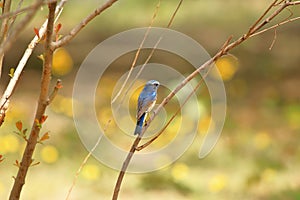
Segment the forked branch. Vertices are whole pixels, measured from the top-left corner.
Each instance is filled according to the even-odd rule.
[[[118,177],[113,196],[112,200],[117,200],[120,189],[121,184],[126,171],[132,157],[136,150],[139,150],[143,148],[143,146],[137,147],[144,133],[158,113],[175,95],[178,92],[202,70],[206,69],[213,64],[216,60],[225,55],[232,49],[236,47],[251,37],[256,34],[257,36],[258,31],[273,20],[277,16],[287,7],[292,6],[299,5],[300,1],[295,1],[287,0],[278,2],[278,0],[274,0],[270,6],[266,10],[259,18],[249,29],[246,33],[236,40],[230,43],[231,37],[227,40],[218,52],[210,59],[203,64],[187,77],[172,91],[168,95],[155,110],[153,115],[149,119],[142,132],[135,140],[132,145],[130,150],[124,162],[121,170]],[[268,13],[276,6],[280,6],[274,11],[268,15]],[[161,133],[153,139],[154,140],[158,138]],[[288,24],[288,21],[283,22]],[[295,17],[293,21],[297,20]],[[278,23],[276,27],[280,26]],[[262,29],[261,33],[265,31]],[[152,142],[150,139],[149,144]],[[267,18],[264,17],[269,15]],[[144,145],[148,145],[147,143]]]
[[[52,46],[53,50],[54,49],[58,48],[70,42],[85,26],[92,20],[97,16],[114,4],[114,3],[119,0],[108,0],[108,1],[98,8],[84,19],[76,26],[68,33],[70,34],[68,34],[58,41],[53,43]]]

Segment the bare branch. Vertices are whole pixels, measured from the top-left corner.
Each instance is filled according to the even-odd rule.
[[[184,0],[180,0],[171,18],[167,26],[167,28],[169,28],[173,22],[173,20],[174,20],[177,13],[179,9],[180,8],[183,1]]]
[[[88,160],[92,154],[98,146],[100,142],[102,137],[100,135],[97,140],[95,144],[91,150],[89,152],[81,163],[80,166],[77,171],[74,178],[71,186],[68,191],[68,193],[66,199],[67,200],[69,199],[73,189],[75,187],[77,179],[81,172],[83,167],[85,166]],[[103,130],[104,134],[107,130],[108,126],[111,122],[111,120],[109,120],[107,124],[105,126]]]
[[[289,5],[290,1],[284,1],[284,3],[264,20],[260,22],[267,14],[275,4],[276,4],[277,0],[275,0],[268,8],[263,14],[250,28],[247,33],[242,36],[234,42],[230,43],[231,38],[228,39],[220,50],[213,57],[203,64],[197,69],[187,77],[172,91],[168,95],[155,110],[153,114],[145,125],[143,130],[141,134],[135,140],[122,166],[122,168],[119,174],[112,199],[117,200],[121,184],[127,168],[132,157],[137,148],[140,141],[144,133],[147,129],[160,110],[173,98],[178,91],[179,91],[202,70],[206,69],[214,63],[217,59],[226,54],[232,49],[236,47],[249,38],[254,34],[260,29],[267,24],[273,19],[287,7],[295,4],[290,4]]]
[[[292,6],[296,5],[300,5],[300,1],[289,1],[285,3],[287,3],[287,4]]]
[[[286,20],[272,26],[262,30],[251,35],[250,37],[253,37],[263,33],[272,29],[276,29],[276,28],[285,24],[288,23],[295,21],[300,19],[300,15],[299,17],[297,17],[289,19]]]
[[[142,137],[143,136],[139,135],[138,136],[133,143],[129,152],[124,162],[123,163],[122,167],[117,180],[113,195],[112,200],[117,200],[118,198],[119,193],[121,185],[123,179],[127,168],[133,155],[134,154],[139,143]]]
[[[274,31],[274,36],[271,44],[269,48],[269,50],[273,50],[272,49],[275,43],[277,36],[277,32],[275,28]]]
[[[128,93],[132,87],[135,82],[141,74],[148,63],[152,57],[160,42],[162,38],[163,37],[160,37],[153,47],[151,51],[143,65],[141,67],[136,75],[130,84],[127,89],[124,93],[124,97],[126,97]],[[123,102],[124,102],[125,98],[123,98],[122,98],[119,104],[120,107]]]
[[[257,25],[267,14],[272,8],[274,6],[275,6],[278,0],[274,0],[273,2],[266,10],[259,18],[251,27],[248,32],[248,34],[252,34],[250,32],[256,27],[254,26],[258,26]]]
[[[148,27],[147,26],[147,31],[146,31],[141,43],[140,44],[138,49],[135,55],[135,57],[132,63],[126,78],[117,94],[116,95],[113,99],[111,103],[114,103],[120,95],[124,89],[124,88],[128,81],[130,76],[131,76],[133,69],[137,61],[138,57],[146,39],[148,36],[150,30],[157,15],[160,5],[160,0],[159,0],[155,10],[152,17],[151,21]],[[126,96],[126,92],[125,95],[123,96]],[[127,88],[130,89],[130,87]],[[134,82],[133,80],[133,82],[132,85]]]
[[[53,43],[53,45],[52,45],[54,49],[58,48],[70,42],[85,26],[93,19],[104,11],[111,6],[118,0],[108,0],[108,1],[95,10],[70,31],[68,35],[64,36],[61,40],[58,41]]]
[[[12,95],[14,90],[21,75],[26,64],[34,49],[39,42],[39,38],[36,34],[30,43],[29,43],[28,47],[25,51],[14,72],[13,76],[10,80],[8,85],[5,90],[5,91],[0,100],[0,122],[4,122],[5,113],[7,109],[3,110],[4,106],[8,109],[9,103],[9,99]],[[60,3],[57,7],[55,12],[56,16],[56,21],[60,15],[61,12],[63,7],[66,2],[66,0],[64,0],[60,2]],[[45,34],[48,21],[47,19],[40,28],[39,31],[39,36],[41,36],[41,37]],[[1,127],[2,123],[0,123]]]
[[[58,79],[54,88],[51,94],[50,93],[48,104],[51,104],[54,99],[56,96],[59,90],[60,89],[64,86],[62,86],[62,81],[59,79]]]
[[[33,123],[30,135],[27,142],[25,150],[23,154],[15,181],[12,189],[10,195],[9,200],[16,200],[20,199],[20,195],[24,184],[25,184],[25,179],[29,168],[32,162],[32,156],[36,146],[39,134],[41,128],[38,124],[42,119],[49,101],[48,95],[49,91],[49,87],[51,78],[51,72],[52,64],[53,52],[50,46],[52,41],[54,23],[55,19],[55,14],[56,2],[49,4],[49,13],[47,26],[46,30],[45,49],[45,58],[43,67],[43,71],[41,85],[40,93],[37,110],[36,109],[35,119]]]
[[[142,41],[135,56],[134,60],[132,64],[128,74],[120,89],[114,98],[113,98],[112,102],[113,104],[120,95],[128,81],[129,78],[135,65],[141,49],[147,37],[151,27],[158,12],[160,5],[160,0],[159,0],[154,13],[152,17],[150,25],[149,25]],[[172,24],[177,13],[182,4],[183,0],[180,0],[175,10],[170,19],[168,25],[167,23],[167,28],[169,28]],[[142,67],[134,79],[131,84],[128,88],[124,95],[125,97],[132,86],[141,73],[144,67]],[[154,52],[151,52],[143,66],[145,66],[151,58]],[[160,37],[158,41],[155,45],[156,46],[157,46],[162,38]],[[154,50],[157,48],[155,47],[152,49]]]

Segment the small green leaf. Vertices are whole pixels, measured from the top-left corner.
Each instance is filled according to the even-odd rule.
[[[12,78],[14,74],[15,70],[14,68],[10,68],[9,76]]]
[[[41,54],[38,56],[37,57],[44,62],[44,55],[43,54]]]

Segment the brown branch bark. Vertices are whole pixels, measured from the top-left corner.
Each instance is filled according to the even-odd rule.
[[[300,1],[289,1],[285,3],[289,4],[287,5],[300,5]]]
[[[286,0],[273,12],[264,20],[262,20],[276,4],[278,0],[275,0],[249,29],[247,33],[242,36],[235,41],[229,44],[231,37],[227,40],[219,51],[210,59],[202,65],[187,77],[172,91],[169,94],[154,111],[154,114],[150,118],[145,125],[141,134],[135,140],[124,162],[121,170],[118,177],[116,185],[114,191],[112,200],[117,200],[121,184],[126,171],[132,157],[134,153],[137,149],[140,141],[144,133],[147,129],[157,114],[175,95],[179,91],[201,71],[207,68],[211,65],[219,58],[226,54],[232,49],[236,47],[248,39],[254,34],[271,21],[280,13],[286,8],[293,5],[298,5],[298,2],[293,2]]]
[[[102,5],[84,19],[76,26],[70,31],[68,35],[64,36],[63,38],[56,42],[53,42],[52,46],[54,47],[52,48],[58,48],[70,42],[85,26],[92,20],[97,16],[110,7],[116,2],[119,0],[108,0],[107,2]]]
[[[270,30],[275,29],[278,27],[291,22],[298,20],[300,20],[300,15],[299,17],[295,17],[290,19],[287,19],[279,23],[267,28],[257,32],[251,35],[250,37],[253,37],[257,35],[261,34]]]
[[[44,114],[49,102],[49,98],[48,96],[51,77],[52,59],[53,55],[53,51],[50,46],[52,41],[54,22],[55,18],[55,14],[56,2],[49,4],[49,12],[47,28],[46,34],[45,45],[45,50],[43,70],[39,100],[38,101],[38,106],[36,111],[34,123],[33,123],[30,135],[27,142],[25,150],[23,154],[22,160],[20,164],[17,176],[15,179],[13,187],[11,191],[9,199],[12,200],[16,200],[20,199],[20,195],[22,190],[22,188],[25,183],[25,179],[29,168],[32,162],[32,156],[36,146],[39,135],[40,130],[40,126],[38,126],[39,120],[40,122]]]
[[[118,198],[119,193],[122,181],[126,172],[126,170],[134,153],[135,153],[137,147],[141,139],[144,132],[144,130],[141,135],[138,135],[138,136],[135,140],[124,162],[123,163],[122,167],[117,180],[113,195],[112,200],[117,200]]]
[[[21,75],[23,70],[24,70],[25,66],[35,47],[36,47],[40,40],[38,36],[35,35],[35,36],[29,44],[18,64],[16,68],[12,78],[10,79],[9,83],[4,92],[0,100],[0,127],[4,121],[6,112],[9,106],[9,100],[12,95],[14,90]],[[56,20],[59,16],[61,12],[63,7],[67,0],[62,0],[57,7],[55,12],[56,18]],[[40,28],[39,31],[39,36],[43,37],[46,31],[47,23],[48,23],[48,19],[47,19]]]

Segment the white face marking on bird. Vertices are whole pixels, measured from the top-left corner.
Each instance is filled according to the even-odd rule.
[[[147,82],[146,85],[146,86],[151,87],[157,90],[158,86],[159,88],[160,83],[158,81],[154,80],[151,80]]]

